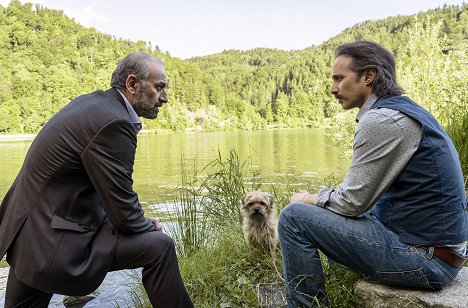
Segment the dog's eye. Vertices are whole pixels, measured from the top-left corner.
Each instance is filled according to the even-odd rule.
[[[264,206],[267,204],[263,201],[261,201],[259,202],[258,203]]]

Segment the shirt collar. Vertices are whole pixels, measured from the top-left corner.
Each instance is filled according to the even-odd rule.
[[[378,97],[373,93],[372,93],[360,109],[356,116],[356,122],[360,122],[359,121],[364,114],[371,109],[372,105],[378,100]]]
[[[142,122],[133,108],[130,104],[126,97],[118,90],[118,91],[124,99],[125,103],[130,119],[132,122],[134,126],[137,133],[141,130],[142,126]]]

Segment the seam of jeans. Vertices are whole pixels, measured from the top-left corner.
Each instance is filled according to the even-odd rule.
[[[289,280],[289,277],[286,277],[286,274],[284,278],[285,280],[286,286],[285,295],[290,297],[291,296],[290,291],[290,287],[288,287],[292,280]],[[282,224],[286,225],[286,224],[294,226],[297,230],[297,227],[291,222],[291,218],[288,214],[288,216],[284,215],[284,220],[286,221]],[[285,262],[284,257],[283,260],[283,267],[289,272],[290,265],[289,262]],[[284,251],[282,250],[284,254],[287,254],[287,260],[290,260],[291,257],[288,250]],[[288,227],[288,229],[291,229],[291,227]]]
[[[333,232],[333,233],[338,234],[356,239],[362,242],[365,242],[371,244],[375,246],[384,248],[397,249],[405,250],[408,248],[398,248],[388,247],[377,242],[373,241],[348,233],[341,232],[341,229],[337,228],[331,228],[327,226],[320,224],[320,222],[314,223],[316,222],[311,223],[316,225],[315,226],[319,227],[322,229]],[[303,219],[299,218],[298,221],[303,221]]]
[[[391,278],[403,275],[407,276],[410,273],[417,273],[418,275],[421,280],[421,282],[426,288],[433,289],[430,285],[429,279],[428,279],[426,270],[422,267],[413,270],[397,271],[377,271],[374,273],[374,277],[378,280],[376,281],[383,281],[380,279],[386,277],[387,275],[387,281],[388,283],[388,278]]]
[[[297,290],[296,289],[299,283],[294,284],[294,282],[297,277],[284,277],[285,279],[286,286],[285,294],[287,299],[289,297],[292,301],[293,299],[291,292],[293,291],[307,297],[313,298],[313,296],[301,292]],[[287,228],[291,230],[291,227],[300,232],[301,229],[296,226],[295,221],[290,215],[284,216],[285,222],[282,224],[284,225],[288,224],[291,225]],[[289,268],[289,262],[284,262],[284,259],[283,262],[283,267],[287,269]],[[291,258],[288,251],[285,252],[288,256],[288,260],[292,259]],[[320,261],[320,256],[318,256],[318,257]],[[307,276],[309,275],[304,275]]]
[[[455,279],[443,265],[438,262],[437,261],[434,257],[434,256],[430,259],[428,259],[433,264],[438,268],[453,281]],[[423,249],[419,248],[418,248],[415,250],[425,258],[427,259],[428,252]]]
[[[434,257],[434,256],[430,259],[426,258],[429,253],[423,249],[419,248],[417,248],[416,251],[420,254],[426,259],[430,261],[432,263],[442,271],[444,272],[444,274],[448,276],[452,281],[456,279],[446,270],[444,266],[439,263]]]

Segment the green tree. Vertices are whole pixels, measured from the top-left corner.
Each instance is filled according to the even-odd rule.
[[[279,92],[277,97],[276,98],[274,106],[274,112],[275,110],[274,117],[276,122],[280,124],[287,122],[289,109],[289,100],[287,96],[283,92]]]

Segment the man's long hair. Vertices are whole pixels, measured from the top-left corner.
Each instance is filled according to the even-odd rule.
[[[373,93],[380,97],[383,95],[400,95],[404,93],[404,89],[397,84],[396,78],[395,61],[393,56],[390,51],[375,42],[367,41],[357,41],[355,42],[343,44],[337,47],[335,54],[336,58],[342,55],[349,55],[352,59],[348,68],[356,73],[356,77],[358,80],[367,69],[376,69],[376,76],[372,84]]]

